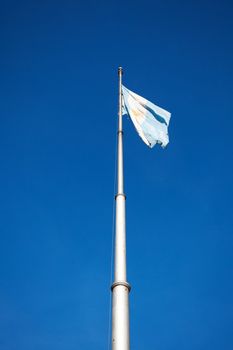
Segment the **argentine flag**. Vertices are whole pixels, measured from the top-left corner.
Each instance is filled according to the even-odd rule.
[[[148,146],[152,148],[157,143],[164,147],[169,143],[168,131],[168,127],[171,115],[171,113],[159,107],[140,96],[131,91],[122,85],[123,103],[123,114],[128,114],[130,117],[139,135],[142,139]]]

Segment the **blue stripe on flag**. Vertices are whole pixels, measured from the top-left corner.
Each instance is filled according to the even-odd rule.
[[[155,119],[161,123],[166,125],[167,127],[167,123],[166,120],[162,117],[160,115],[156,114],[154,110],[148,106],[144,104],[140,103],[141,105],[155,117]]]

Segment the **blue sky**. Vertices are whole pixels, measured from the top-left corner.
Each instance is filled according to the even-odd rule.
[[[164,151],[159,146],[151,150],[140,140],[128,118],[124,118],[125,191],[127,195],[127,224],[128,280],[132,285],[131,302],[131,342],[133,350],[198,350],[216,349],[233,350],[233,283],[232,150],[233,104],[232,100],[233,56],[232,2],[228,1],[68,1],[1,1],[0,22],[1,34],[0,77],[0,194],[0,348],[4,350],[92,350],[108,349],[111,272],[113,206],[117,108],[117,66],[122,65],[124,69],[123,81],[127,87],[171,112],[170,143]]]

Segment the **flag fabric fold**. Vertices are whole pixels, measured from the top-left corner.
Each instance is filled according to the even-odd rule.
[[[155,144],[159,144],[164,148],[169,142],[168,129],[171,113],[159,107],[142,97],[136,94],[128,89],[122,85],[123,103],[123,114],[128,114],[130,117],[139,135],[142,139],[148,146],[152,148]]]

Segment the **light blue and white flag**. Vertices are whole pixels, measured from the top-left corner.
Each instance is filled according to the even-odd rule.
[[[169,143],[168,131],[168,127],[171,115],[171,113],[159,107],[140,96],[131,91],[124,86],[122,86],[123,100],[123,114],[127,113],[130,117],[139,135],[142,139],[148,146],[152,148],[157,143],[164,147]]]

